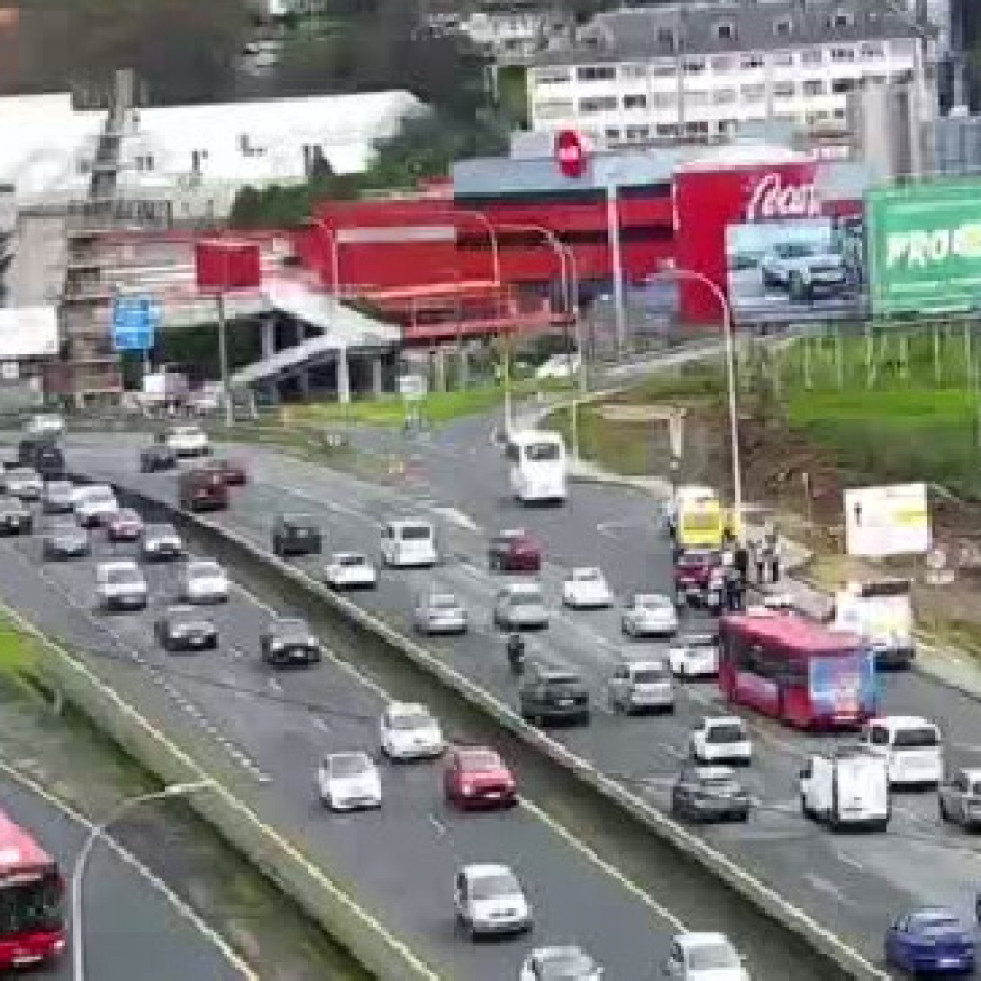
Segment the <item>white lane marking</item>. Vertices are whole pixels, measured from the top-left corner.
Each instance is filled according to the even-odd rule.
[[[838,861],[859,871],[864,871],[864,865],[860,862],[837,848],[833,848],[833,853]]]
[[[850,906],[855,906],[854,902],[847,897],[835,884],[824,878],[814,873],[808,872],[803,875],[802,879],[810,884],[814,890],[830,896],[840,903]]]
[[[975,754],[981,754],[981,744],[972,744],[956,742],[949,743],[951,747],[960,751]]]
[[[245,962],[220,933],[212,927],[162,879],[152,871],[113,837],[111,833],[103,832],[100,837],[114,854],[164,897],[180,916],[192,925],[195,930],[216,948],[230,965],[249,981],[260,981],[259,975]],[[92,832],[94,823],[68,803],[33,778],[7,762],[0,759],[0,770],[10,779],[35,795],[85,831]]]
[[[469,531],[478,532],[482,532],[482,527],[468,515],[457,508],[444,506],[437,506],[430,509],[436,514],[443,517],[459,527]]]
[[[436,818],[434,814],[430,813],[428,816],[428,821],[435,830],[437,834],[441,837],[446,835],[448,828],[440,820]]]
[[[313,726],[321,732],[327,734],[331,734],[331,729],[328,723],[320,716],[315,716],[312,720]]]
[[[605,521],[597,524],[596,529],[599,534],[613,540],[622,540],[623,536],[616,532],[632,529],[640,529],[646,527],[639,522],[609,521]]]
[[[282,694],[284,690],[282,684],[275,678],[267,678],[267,687],[276,694]]]

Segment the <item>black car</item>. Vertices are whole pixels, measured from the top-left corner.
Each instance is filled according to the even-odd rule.
[[[144,559],[150,561],[166,561],[180,558],[184,551],[182,542],[179,535],[173,525],[165,523],[147,524],[143,530],[141,550]]]
[[[747,821],[750,813],[750,798],[729,767],[689,765],[682,770],[672,788],[671,799],[671,812],[673,816],[693,821],[707,822],[728,820]]]
[[[322,547],[322,534],[319,524],[312,516],[299,514],[278,515],[274,523],[272,534],[272,544],[274,553],[281,557],[314,554],[320,554]]]
[[[164,442],[152,444],[140,450],[140,472],[145,473],[150,473],[175,469],[178,464],[177,453]]]
[[[168,651],[190,651],[206,649],[214,649],[218,647],[218,631],[212,619],[200,612],[197,608],[186,606],[175,606],[168,609],[154,624],[155,635],[163,648]]]
[[[565,721],[582,724],[589,723],[590,706],[588,689],[580,675],[570,669],[551,666],[533,662],[527,666],[519,691],[520,712],[523,719],[541,725],[548,723]]]
[[[42,444],[37,447],[29,464],[35,470],[46,480],[54,480],[63,478],[66,471],[65,458],[63,452],[58,446],[51,444]]]
[[[322,657],[322,646],[304,619],[274,619],[263,632],[260,639],[262,661],[268,664],[277,666],[294,665],[308,665],[319,662]]]
[[[91,545],[88,532],[69,517],[57,521],[51,522],[45,526],[42,542],[42,551],[44,559],[49,560],[67,559],[87,556],[91,554]]]
[[[53,435],[37,435],[25,437],[19,440],[16,466],[25,467],[34,467],[36,454],[40,451],[52,448],[57,449],[57,438]]]
[[[0,534],[12,535],[29,534],[33,531],[33,515],[29,508],[19,498],[5,496],[0,498]]]
[[[67,480],[47,480],[42,491],[42,509],[45,514],[68,514],[73,512],[74,508],[73,492],[74,488],[72,483]]]

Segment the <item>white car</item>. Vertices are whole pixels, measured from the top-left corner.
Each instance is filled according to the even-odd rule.
[[[210,451],[210,444],[207,434],[197,426],[179,426],[170,430],[165,437],[165,444],[179,457],[196,457],[208,455]]]
[[[44,487],[44,481],[40,474],[32,468],[26,467],[18,467],[7,471],[4,475],[3,483],[7,495],[15,497],[25,501],[35,501],[40,500]]]
[[[655,594],[636,594],[626,608],[621,619],[621,626],[624,634],[632,638],[651,637],[671,637],[678,631],[679,623],[675,603],[667,596]]]
[[[474,864],[463,867],[456,875],[454,885],[454,900],[457,920],[474,940],[481,936],[524,932],[532,928],[532,909],[517,877],[508,866],[496,864]]]
[[[72,492],[73,505],[76,518],[83,527],[91,527],[101,524],[121,509],[112,487],[106,484],[94,484],[74,488]]]
[[[556,354],[548,358],[535,372],[536,379],[543,380],[562,380],[572,378],[581,371],[581,360],[579,354],[574,352],[570,354],[566,353]]]
[[[617,666],[608,682],[608,700],[612,712],[622,711],[627,714],[642,711],[673,711],[675,703],[674,686],[666,665],[660,660],[629,661]]]
[[[787,290],[791,300],[811,300],[817,295],[839,293],[847,286],[847,277],[843,256],[815,243],[801,242],[786,242],[775,245],[772,251],[761,260],[760,269],[764,288],[778,287]]]
[[[66,427],[65,419],[62,415],[51,413],[33,415],[27,424],[27,432],[33,436],[50,436],[57,437],[64,434]]]
[[[99,605],[103,610],[134,609],[145,609],[148,602],[148,589],[146,581],[137,563],[130,559],[99,563],[96,569],[96,586]]]
[[[562,600],[564,605],[573,609],[596,609],[610,607],[613,603],[613,595],[601,570],[594,567],[574,568],[568,578],[564,581],[562,589]]]
[[[380,743],[383,754],[389,759],[395,761],[405,761],[434,758],[443,754],[445,743],[440,724],[423,704],[392,702],[383,712],[380,723]]]
[[[325,806],[335,811],[344,811],[365,808],[379,808],[382,803],[382,793],[380,777],[375,764],[365,752],[345,752],[332,754],[325,757],[318,770],[318,784],[320,797]]]
[[[717,638],[710,634],[690,634],[682,637],[669,648],[668,661],[670,669],[676,677],[684,679],[708,678],[715,677],[719,670],[719,651]]]
[[[862,741],[870,751],[886,761],[888,769],[888,779],[891,787],[916,786],[937,786],[943,779],[945,766],[942,735],[938,726],[924,717],[892,715],[874,718],[867,723],[863,732]]]
[[[690,736],[690,753],[697,762],[706,764],[725,763],[749,764],[752,759],[752,744],[746,726],[742,719],[736,716],[706,717]]]
[[[415,629],[421,633],[428,635],[447,634],[462,634],[467,632],[469,625],[468,613],[454,593],[443,591],[424,591],[417,596],[412,616]]]
[[[602,981],[604,970],[592,958],[576,945],[535,948],[522,964],[518,981],[587,981]]]
[[[364,554],[351,552],[341,552],[331,555],[325,567],[324,578],[327,585],[336,590],[353,589],[371,589],[378,586],[378,574],[376,566]]]
[[[179,591],[182,600],[188,603],[201,604],[226,602],[229,596],[230,586],[227,574],[220,564],[210,559],[195,559],[187,562],[181,576]]]
[[[744,966],[742,959],[726,936],[720,933],[684,933],[673,937],[669,958],[663,965],[663,975],[672,981],[752,981]]]

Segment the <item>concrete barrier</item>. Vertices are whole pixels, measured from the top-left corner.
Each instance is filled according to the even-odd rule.
[[[595,795],[633,819],[735,893],[749,901],[774,924],[807,945],[828,963],[831,977],[848,977],[868,981],[889,979],[889,975],[785,897],[724,854],[628,790],[623,784],[601,772],[592,764],[527,722],[490,692],[450,667],[422,646],[392,628],[388,624],[236,532],[203,517],[185,512],[165,502],[120,486],[119,496],[141,506],[164,513],[178,526],[206,539],[210,549],[227,564],[272,570],[282,580],[293,585],[371,637],[382,640],[392,652],[414,664],[444,688],[492,720],[562,772],[573,776],[585,792]]]
[[[47,638],[13,609],[4,608],[3,612],[43,646],[47,655],[40,664],[45,683],[52,686],[135,759],[166,783],[203,780],[214,781],[214,789],[188,797],[186,801],[250,862],[273,882],[380,981],[439,981],[439,977],[399,939],[295,845],[264,821],[207,766],[169,738],[86,665],[83,660]]]

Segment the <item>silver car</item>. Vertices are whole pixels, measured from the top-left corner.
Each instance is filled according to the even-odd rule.
[[[42,511],[47,514],[65,514],[73,512],[73,484],[66,480],[53,480],[45,483],[42,495]]]
[[[416,630],[429,635],[438,634],[454,634],[465,633],[468,628],[468,613],[453,593],[433,591],[421,593],[417,597],[413,612],[413,623]]]
[[[4,479],[5,488],[8,495],[24,500],[40,500],[44,487],[44,483],[40,473],[30,468],[23,468],[19,467],[6,472]]]
[[[508,630],[525,629],[545,629],[549,623],[549,615],[541,588],[537,583],[513,583],[500,590],[496,596],[493,617],[495,625],[500,629]]]
[[[659,660],[625,662],[617,667],[608,682],[608,699],[611,710],[615,712],[621,711],[627,714],[644,711],[655,711],[670,712],[674,710],[675,702],[674,687],[670,673],[665,663]]]
[[[966,768],[955,771],[951,777],[940,784],[939,791],[939,808],[941,819],[957,823],[970,830],[981,829],[981,768]]]
[[[630,637],[670,637],[675,635],[679,626],[677,612],[674,604],[669,597],[655,594],[636,594],[622,615],[621,624],[623,633]]]

